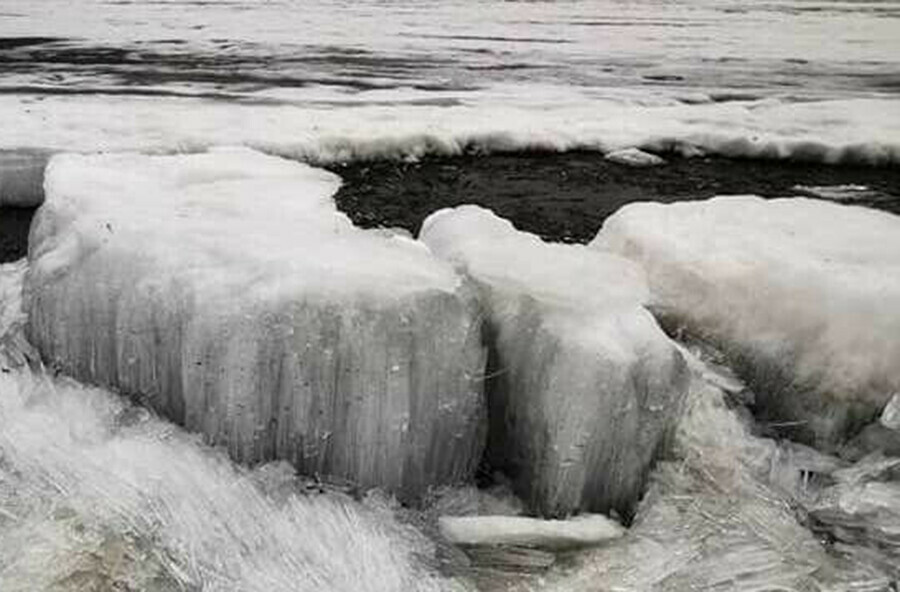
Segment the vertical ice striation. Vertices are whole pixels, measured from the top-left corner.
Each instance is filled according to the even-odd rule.
[[[780,199],[767,201],[756,197],[720,197],[708,201],[665,205],[645,203],[628,205],[607,220],[591,246],[628,257],[644,266],[650,281],[654,305],[691,331],[722,346],[757,395],[756,406],[762,417],[784,427],[785,434],[825,446],[832,445],[866,421],[872,421],[900,387],[900,218],[886,213],[810,199]]]
[[[641,270],[626,260],[592,251],[584,247],[548,244],[479,207],[467,206],[435,213],[425,221],[420,238],[436,253],[451,261],[476,283],[487,311],[487,332],[491,353],[488,369],[489,442],[488,461],[509,473],[532,510],[546,516],[558,516],[581,510],[630,512],[640,494],[647,473],[674,419],[687,385],[687,371],[682,357],[642,305],[648,294]]]
[[[50,162],[45,183],[47,198],[32,227],[26,293],[30,337],[46,361],[85,382],[109,386],[145,400],[151,407],[217,444],[225,444],[236,459],[251,463],[275,458],[289,460],[304,474],[335,477],[364,487],[381,486],[411,500],[433,484],[461,481],[471,475],[483,447],[484,405],[479,379],[485,360],[476,303],[452,269],[415,241],[359,230],[335,210],[331,197],[340,180],[323,170],[241,149],[222,149],[190,156],[58,156]]]

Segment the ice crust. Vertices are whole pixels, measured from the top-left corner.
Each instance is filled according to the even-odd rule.
[[[484,403],[480,381],[485,360],[476,303],[452,268],[412,239],[359,230],[337,211],[330,197],[339,185],[337,176],[308,166],[238,148],[188,156],[64,155],[51,159],[45,183],[47,200],[37,214],[31,233],[26,296],[29,336],[47,363],[85,382],[112,387],[146,401],[153,409],[228,449],[236,460],[252,463],[278,458],[290,461],[304,474],[341,479],[362,487],[383,487],[405,499],[414,499],[432,485],[466,480],[475,468],[483,447]]]
[[[747,196],[714,198],[708,201],[665,205],[644,203],[628,205],[607,220],[591,247],[630,258],[644,267],[650,282],[653,306],[673,323],[720,344],[757,395],[756,409],[772,422],[795,422],[783,433],[828,447],[876,416],[900,386],[900,261],[900,218],[876,211],[803,198],[768,200]]]
[[[687,371],[682,357],[641,303],[649,296],[641,270],[626,260],[579,247],[545,243],[536,236],[517,231],[509,222],[475,205],[436,212],[424,222],[420,237],[434,252],[450,261],[477,286],[486,312],[487,338],[491,352],[488,367],[489,432],[487,457],[492,467],[507,471],[531,510],[545,516],[562,516],[578,510],[630,512],[651,464],[660,449],[686,389]]]

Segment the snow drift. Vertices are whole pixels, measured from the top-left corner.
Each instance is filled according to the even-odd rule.
[[[493,353],[488,366],[489,439],[487,457],[492,466],[507,471],[532,510],[547,516],[565,515],[577,510],[630,512],[641,491],[647,473],[675,416],[687,385],[687,371],[681,356],[641,304],[649,295],[640,269],[624,259],[591,251],[584,247],[548,244],[533,235],[517,231],[510,223],[479,207],[465,206],[432,214],[424,223],[420,237],[433,251],[451,261],[477,285],[486,310],[488,342]]]
[[[833,444],[863,423],[874,418],[900,386],[900,243],[900,217],[871,210],[808,199],[780,199],[768,201],[755,197],[721,197],[707,201],[665,205],[645,203],[628,205],[606,221],[591,247],[625,256],[645,267],[652,292],[652,302],[660,314],[686,326],[689,331],[720,344],[756,393],[756,407],[763,417],[776,422],[788,421],[785,434],[824,445]]]
[[[26,294],[29,336],[46,362],[83,381],[111,387],[140,398],[162,414],[226,447],[236,460],[252,463],[276,458],[288,460],[304,474],[330,476],[364,487],[383,486],[406,499],[418,496],[431,485],[464,480],[473,472],[483,446],[484,406],[480,380],[485,359],[475,301],[455,273],[414,240],[356,229],[330,200],[340,181],[331,173],[243,149],[222,149],[190,156],[97,155],[55,157],[48,166],[45,187],[48,199],[37,215],[31,232]]]

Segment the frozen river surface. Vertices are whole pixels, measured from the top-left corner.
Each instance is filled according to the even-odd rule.
[[[5,120],[1,148],[124,148],[175,150],[225,143],[242,143],[281,153],[328,160],[363,157],[455,153],[469,149],[584,148],[606,150],[637,145],[738,155],[895,163],[900,142],[900,34],[900,3],[893,1],[842,2],[801,0],[786,2],[581,0],[552,2],[511,2],[442,0],[415,2],[182,1],[7,0],[0,9],[0,115]]]

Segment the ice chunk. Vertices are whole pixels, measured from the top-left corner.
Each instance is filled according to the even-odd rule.
[[[84,381],[109,386],[145,399],[154,409],[228,449],[236,459],[249,462],[286,458],[304,473],[337,477],[363,487],[380,486],[411,499],[431,485],[461,481],[471,475],[483,447],[484,403],[480,381],[485,359],[476,302],[454,271],[414,240],[358,230],[336,209],[330,197],[340,183],[336,176],[309,166],[241,149],[223,149],[189,156],[56,156],[47,167],[47,200],[37,215],[32,230],[26,292],[30,337],[47,362]]]
[[[602,515],[586,514],[564,520],[547,520],[518,516],[489,516],[441,517],[439,521],[441,532],[446,538],[455,544],[465,546],[492,545],[511,545],[543,548],[553,550],[560,550],[595,545],[623,536],[624,530],[621,525]]]
[[[45,152],[30,150],[0,150],[0,207],[12,206],[21,207],[34,207],[40,205],[44,199],[43,186],[43,178],[48,156]]]
[[[656,166],[665,164],[665,160],[659,156],[645,152],[637,148],[632,147],[607,153],[605,158],[613,162],[633,167],[643,167]]]
[[[896,431],[900,431],[900,392],[893,395],[883,409],[879,421],[883,427]]]
[[[785,453],[780,443],[754,436],[750,426],[726,402],[726,395],[706,378],[715,370],[697,372],[676,434],[674,452],[678,462],[662,462],[654,469],[650,487],[626,536],[577,556],[568,566],[560,566],[543,576],[543,591],[578,592],[585,589],[680,591],[686,590],[707,591],[813,590],[817,591],[888,590],[896,577],[896,567],[890,565],[890,557],[874,550],[863,560],[861,554],[868,549],[851,545],[831,553],[805,526],[804,502],[817,494],[816,478],[804,483],[801,477],[809,471],[832,473],[837,464],[823,456]],[[887,497],[878,494],[868,497],[872,510]],[[690,360],[691,368],[697,368],[696,360]],[[792,471],[794,478],[784,478]]]
[[[628,205],[607,220],[591,247],[625,256],[643,265],[650,279],[653,305],[665,315],[720,344],[756,394],[758,412],[788,435],[827,446],[876,416],[894,392],[900,390],[900,277],[900,217],[871,210],[802,198],[769,200],[746,197],[719,197],[707,201],[666,205],[645,203]]]
[[[848,546],[868,547],[876,565],[886,569],[896,579],[900,579],[900,458],[886,458],[877,453],[863,458],[856,465],[832,473],[837,483],[824,491],[809,506],[813,527]]]
[[[486,307],[488,334],[492,355],[488,365],[489,439],[487,457],[492,466],[506,471],[531,509],[545,516],[565,515],[576,510],[630,512],[641,491],[648,470],[673,419],[687,384],[687,368],[680,354],[641,304],[649,294],[641,271],[625,259],[594,252],[582,246],[548,244],[479,207],[465,206],[435,213],[424,222],[420,238],[437,253],[451,261],[477,284]]]

